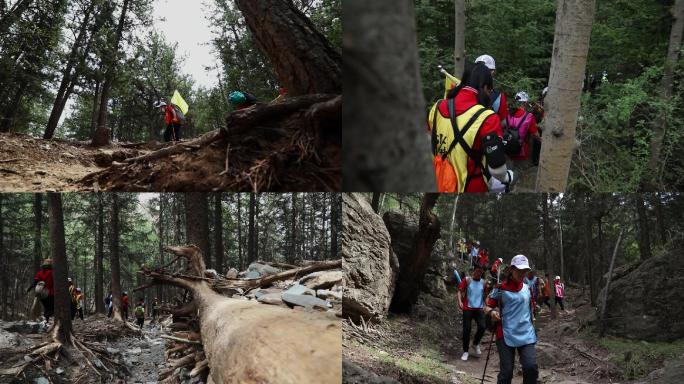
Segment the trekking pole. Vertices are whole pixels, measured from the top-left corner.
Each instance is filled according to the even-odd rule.
[[[481,384],[483,384],[486,373],[486,371],[491,352],[493,339],[494,339],[494,335],[496,331],[491,331],[491,335],[489,344],[489,348],[484,368],[483,373],[481,380]]]

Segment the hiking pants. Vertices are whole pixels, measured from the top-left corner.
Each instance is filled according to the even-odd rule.
[[[561,306],[561,310],[564,310],[563,298],[561,297],[555,297],[555,303]]]
[[[477,328],[475,335],[473,345],[479,345],[485,331],[485,327],[484,314],[482,310],[463,310],[463,351],[468,352],[469,348],[471,328],[471,321],[473,320],[476,322]]]
[[[49,296],[44,299],[40,299],[43,306],[44,311],[43,314],[45,318],[46,321],[49,321],[49,317],[53,315],[54,313],[54,296]]]
[[[164,138],[165,142],[176,141],[180,141],[181,137],[180,134],[181,136],[180,128],[181,130],[180,124],[175,124],[171,123],[173,124],[168,124],[166,129],[164,133]]]
[[[136,319],[136,324],[141,328],[143,327],[144,323],[144,317],[139,317],[137,318]]]
[[[511,384],[513,377],[515,352],[518,351],[519,359],[523,372],[523,384],[536,384],[538,376],[538,368],[536,362],[536,357],[535,344],[530,344],[519,347],[510,347],[505,344],[504,340],[498,340],[496,342],[500,360],[500,371],[497,380],[497,384]]]
[[[545,303],[550,309],[551,307],[549,300],[549,297],[547,296],[543,296],[541,301],[540,303],[540,307],[544,305]]]

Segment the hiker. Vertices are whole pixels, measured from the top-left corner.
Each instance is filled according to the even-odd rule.
[[[478,260],[478,264],[482,267],[483,271],[486,271],[487,266],[489,262],[489,255],[487,249],[483,248],[479,251]]]
[[[534,115],[531,111],[532,107],[529,96],[526,92],[522,91],[515,94],[515,104],[516,110],[507,117],[507,124],[508,128],[504,131],[504,139],[507,143],[506,147],[506,151],[510,159],[516,162],[523,162],[528,159],[530,152],[530,138],[541,142],[541,138],[538,133],[538,127]]]
[[[497,384],[508,384],[512,383],[515,352],[518,352],[523,372],[523,384],[536,384],[538,376],[535,347],[537,339],[533,323],[533,315],[532,310],[534,305],[529,287],[522,281],[530,267],[527,258],[523,255],[516,255],[511,262],[511,267],[507,269],[503,282],[493,290],[488,297],[484,311],[485,315],[491,317],[492,321],[496,322],[496,341],[500,362],[500,369]]]
[[[173,105],[167,104],[165,100],[161,100],[154,104],[154,108],[159,108],[165,114],[165,118],[166,129],[164,133],[164,142],[181,141],[181,122],[176,109]]]
[[[237,110],[248,108],[255,105],[259,100],[253,95],[247,92],[239,91],[233,91],[229,96],[229,100],[231,105]]]
[[[128,318],[128,305],[129,299],[127,293],[127,292],[124,291],[122,295],[122,314],[125,322]]]
[[[561,306],[561,310],[565,311],[564,310],[564,302],[563,302],[565,295],[565,289],[564,285],[561,281],[560,276],[556,276],[554,281],[555,295],[555,303]]]
[[[52,265],[52,259],[44,259],[41,265],[41,269],[35,273],[33,284],[28,288],[26,292],[29,292],[36,287],[39,283],[43,283],[39,293],[37,293],[43,307],[44,325],[48,325],[49,319],[54,313],[54,285]]]
[[[136,323],[142,330],[142,328],[144,324],[145,311],[144,306],[144,301],[143,299],[139,299],[134,311],[134,314],[136,318]]]
[[[461,238],[458,244],[458,249],[460,256],[461,261],[465,261],[466,260],[466,256],[468,253],[468,246],[465,239]]]
[[[428,130],[431,134],[432,142],[433,165],[437,181],[438,192],[487,192],[489,188],[489,178],[495,178],[508,187],[513,185],[517,179],[516,173],[506,167],[506,158],[503,148],[501,122],[500,117],[488,109],[493,83],[491,73],[485,64],[480,63],[473,65],[467,64],[460,84],[448,92],[447,99],[440,100],[432,108],[428,116]]]
[[[107,310],[107,316],[110,317],[112,316],[113,306],[113,301],[112,292],[111,289],[105,299],[105,303]]]
[[[76,314],[81,318],[79,319],[84,320],[83,311],[83,304],[84,304],[83,300],[83,296],[81,288],[76,288],[74,297],[76,304]]]
[[[471,266],[477,264],[477,259],[479,255],[479,251],[480,243],[478,240],[473,240],[471,248],[470,258],[469,263],[470,261]]]
[[[492,265],[490,269],[490,273],[493,280],[498,280],[498,270],[500,266],[503,262],[503,260],[502,258],[498,258]]]
[[[160,304],[158,300],[159,299],[155,297],[155,298],[152,305],[152,312],[153,322],[157,320],[156,319],[159,313],[160,308]]]
[[[494,89],[492,85],[490,100],[490,104],[487,106],[492,109],[499,117],[502,129],[506,128],[508,113],[508,107],[505,93],[499,90]],[[475,63],[483,63],[491,72],[491,77],[494,78],[496,74],[496,65],[493,57],[485,54],[478,57],[475,61]]]
[[[67,280],[68,284],[68,289],[70,301],[70,309],[71,319],[74,321],[77,310],[76,297],[75,299],[76,292],[75,288],[73,284],[72,278],[68,278]]]
[[[458,286],[457,297],[459,309],[463,312],[463,333],[462,337],[463,345],[463,354],[460,360],[467,361],[469,356],[469,349],[471,326],[473,320],[476,322],[477,328],[473,341],[474,352],[473,355],[479,357],[481,354],[480,342],[485,332],[485,325],[483,312],[485,293],[487,286],[485,279],[482,278],[483,270],[481,266],[476,264],[472,269],[471,276],[466,276]]]
[[[539,300],[540,309],[545,303],[551,310],[551,306],[549,301],[550,295],[550,287],[549,274],[546,272],[545,277],[540,277],[539,281],[540,285],[540,302]]]

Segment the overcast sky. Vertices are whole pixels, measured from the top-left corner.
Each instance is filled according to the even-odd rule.
[[[168,43],[178,43],[177,56],[184,56],[183,73],[191,75],[199,86],[209,87],[218,83],[215,70],[209,73],[204,70],[205,66],[216,66],[217,60],[211,51],[212,48],[210,44],[212,38],[209,23],[206,19],[208,1],[204,0],[199,1],[175,0],[155,0],[154,9],[155,29],[164,34]]]

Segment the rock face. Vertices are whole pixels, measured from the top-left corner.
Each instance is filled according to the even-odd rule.
[[[680,260],[684,259],[684,249],[680,249],[659,256],[655,256],[643,262],[635,269],[611,282],[606,307],[606,333],[618,336],[649,341],[672,341],[684,337],[684,324],[681,320],[684,316],[684,307],[675,303],[682,303],[681,289],[684,285],[684,263]],[[599,300],[603,300],[605,289],[599,295]]]
[[[390,244],[390,237],[383,221],[372,209],[367,200],[360,194],[348,194],[344,193],[343,198],[341,242],[342,246],[343,268],[345,272],[346,285],[343,297],[343,316],[358,322],[360,315],[367,319],[379,318],[386,315],[394,292],[394,286],[398,264]]]
[[[391,378],[384,376],[380,376],[372,372],[366,370],[346,359],[343,359],[343,383],[348,384],[399,384],[399,382]]]
[[[332,270],[334,271],[321,271],[312,273],[300,279],[299,283],[307,287],[315,290],[322,289],[327,289],[331,288],[336,285],[341,283],[344,278],[344,271]]]
[[[432,215],[429,222],[423,227],[423,233],[420,233],[420,218],[415,215],[406,215],[396,212],[386,212],[383,217],[387,229],[391,237],[392,248],[397,257],[400,268],[395,293],[392,304],[392,312],[409,312],[417,300],[424,276],[431,263],[431,255],[434,246],[440,235],[440,224],[436,217]]]
[[[446,244],[439,238],[435,243],[428,267],[424,274],[422,282],[419,288],[419,292],[417,300],[411,311],[412,315],[416,315],[420,318],[426,318],[443,317],[450,313],[449,308],[456,305],[456,301],[455,297],[449,297],[445,282],[445,278],[449,278],[454,273],[449,271],[448,257],[446,251]]]

